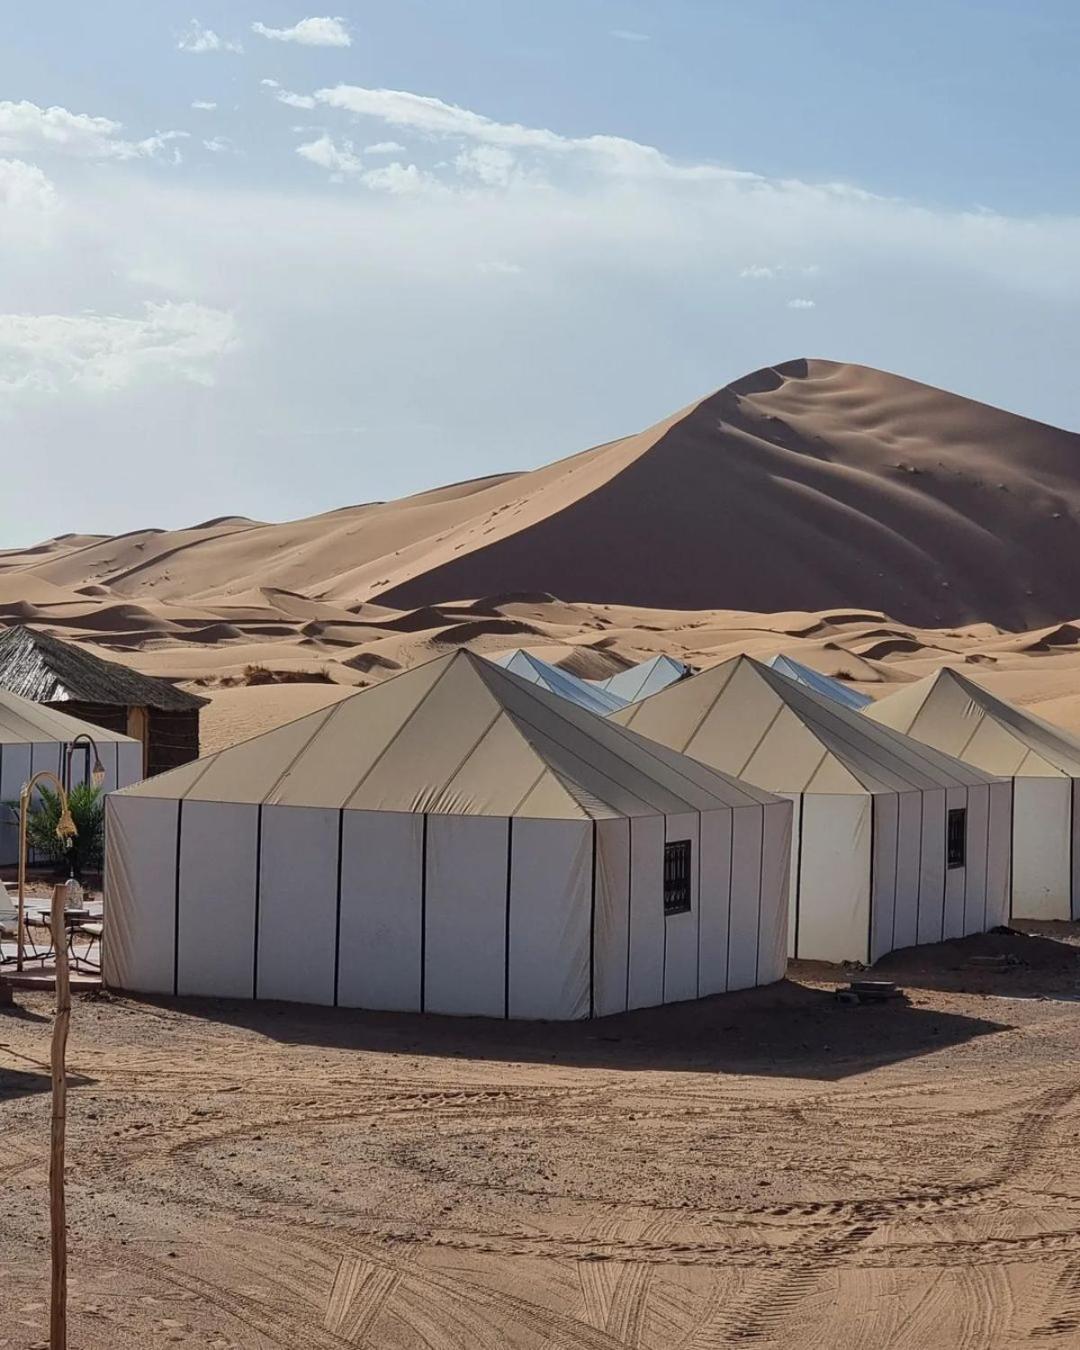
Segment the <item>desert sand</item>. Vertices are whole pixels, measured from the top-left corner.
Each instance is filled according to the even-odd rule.
[[[782,985],[588,1024],[524,1025],[196,1001],[148,1003],[101,995],[76,1001],[70,1062],[77,1079],[69,1101],[72,1343],[86,1350],[143,1350],[172,1344],[216,1350],[365,1346],[380,1350],[617,1350],[753,1346],[920,1350],[1066,1346],[1080,1334],[1080,1019],[1076,1018],[1080,928],[1060,925],[1048,936],[987,936],[891,956],[887,971],[908,997],[882,1006],[843,1007],[829,996],[839,972],[799,965]],[[20,994],[21,1015],[0,1015],[0,1251],[0,1343],[18,1350],[41,1344],[45,1307],[48,997]],[[999,971],[972,964],[971,957],[997,953],[1016,962]]]

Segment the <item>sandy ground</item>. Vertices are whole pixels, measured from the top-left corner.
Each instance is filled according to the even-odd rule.
[[[889,957],[884,972],[904,984],[908,999],[881,1006],[841,1007],[828,993],[839,972],[798,966],[781,986],[587,1024],[551,1027],[217,1003],[144,1003],[104,995],[77,999],[71,1044],[70,1175],[72,1345],[83,1350],[147,1350],[159,1346],[499,1350],[506,1348],[697,1350],[732,1345],[948,1350],[1075,1345],[1080,1337],[1080,1014],[1080,928],[1058,925],[1037,936],[990,935]],[[0,1347],[43,1345],[47,1275],[46,1183],[48,995],[19,995],[19,1008],[0,1012]],[[971,965],[971,956],[998,952],[1017,960],[1002,971]]]

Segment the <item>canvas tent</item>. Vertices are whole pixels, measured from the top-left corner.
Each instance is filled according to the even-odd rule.
[[[860,711],[873,702],[871,698],[837,679],[821,673],[783,654],[777,654],[767,660],[765,664],[789,678],[854,711]]]
[[[496,663],[516,675],[603,717],[625,705],[625,700],[607,692],[538,657],[528,650],[518,648],[495,658]]]
[[[1080,741],[1063,730],[996,697],[956,670],[944,667],[932,676],[904,687],[867,708],[864,716],[882,725],[889,726],[990,773],[1012,779],[1014,787],[1013,854],[1010,913],[1018,917],[1065,920],[1080,918],[1080,851],[1074,846],[1080,824],[1080,794],[1076,791],[1080,772]]]
[[[147,992],[227,996],[496,1017],[570,1019],[611,1013],[775,981],[784,975],[791,804],[658,747],[463,650],[415,668],[298,721],[117,794],[107,801],[105,976],[112,986]]]
[[[18,696],[0,687],[0,865],[10,865],[18,862],[18,824],[16,812],[3,804],[17,801],[22,787],[38,771],[49,770],[63,778],[65,749],[79,734],[89,734],[97,744],[106,776],[103,786],[105,791],[137,782],[141,778],[142,752],[139,743],[123,735],[104,730]],[[76,752],[71,761],[72,784],[85,781],[93,766],[84,753]]]
[[[613,715],[616,721],[694,758],[794,800],[794,814],[789,954],[802,958],[872,962],[892,949],[974,933],[1003,922],[1007,913],[1011,785],[844,708],[747,657],[737,657]]]
[[[666,655],[661,654],[613,675],[602,681],[589,682],[629,703],[641,700],[688,676],[691,672],[688,666]]]

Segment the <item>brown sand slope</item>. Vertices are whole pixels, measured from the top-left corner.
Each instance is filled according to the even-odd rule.
[[[395,502],[351,507],[309,520],[269,525],[231,516],[180,531],[142,531],[115,538],[71,535],[20,554],[0,554],[0,578],[7,596],[15,570],[89,597],[100,588],[131,601],[234,602],[270,586],[347,607],[373,599],[400,609],[509,591],[549,592],[562,598],[665,608],[820,609],[840,604],[886,611],[904,622],[932,626],[987,620],[1012,629],[1045,625],[1080,612],[1080,437],[889,374],[857,366],[801,359],[749,375],[651,428],[529,473],[474,480]]]

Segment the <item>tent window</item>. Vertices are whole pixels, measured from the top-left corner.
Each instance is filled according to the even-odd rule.
[[[691,908],[691,841],[685,840],[666,843],[664,853],[664,910],[665,916],[689,912]]]
[[[966,809],[959,808],[948,811],[947,830],[947,865],[949,869],[962,868],[966,863]]]

